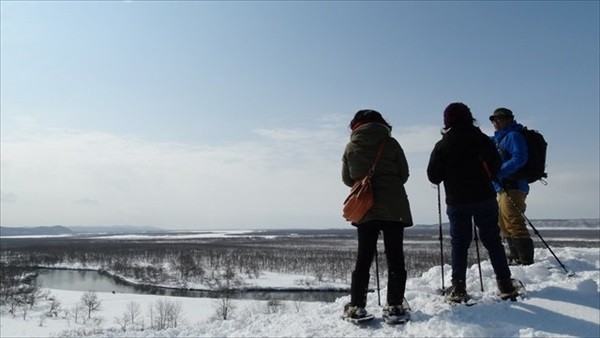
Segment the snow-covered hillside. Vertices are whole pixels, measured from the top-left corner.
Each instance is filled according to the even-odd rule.
[[[234,300],[235,307],[229,320],[215,319],[217,299],[169,297],[182,305],[183,322],[175,329],[120,332],[114,318],[122,315],[127,304],[133,301],[138,302],[144,311],[152,302],[164,297],[146,295],[99,293],[102,309],[94,315],[96,324],[83,325],[67,319],[42,317],[43,309],[32,310],[25,319],[2,312],[0,328],[0,337],[28,336],[75,336],[96,331],[97,336],[131,337],[154,337],[158,336],[181,337],[275,337],[331,337],[400,336],[430,337],[441,336],[514,336],[537,337],[559,336],[594,337],[600,336],[600,251],[596,248],[558,248],[553,251],[575,275],[568,278],[547,249],[538,248],[535,253],[537,261],[533,266],[511,268],[513,275],[525,283],[528,293],[527,297],[516,302],[497,302],[494,276],[488,260],[481,264],[485,291],[481,293],[477,266],[470,267],[468,274],[468,291],[479,303],[471,307],[460,306],[452,307],[444,303],[436,291],[441,285],[440,267],[434,267],[419,277],[408,280],[406,297],[412,308],[412,321],[405,325],[389,326],[378,319],[365,326],[359,326],[340,320],[341,310],[350,297],[342,297],[333,303],[315,302],[285,302],[275,310],[267,307],[266,302],[247,300]],[[75,306],[83,293],[74,291],[50,290],[65,308]],[[377,292],[371,292],[368,298],[368,309],[380,318],[382,309],[377,305]],[[450,267],[445,265],[445,284],[450,280]],[[384,284],[380,294],[384,302],[386,290]]]

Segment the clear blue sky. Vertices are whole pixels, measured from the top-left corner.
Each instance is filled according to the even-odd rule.
[[[493,132],[487,117],[499,105],[512,109],[520,123],[543,132],[549,142],[548,185],[534,184],[528,200],[529,218],[599,218],[600,195],[599,145],[600,39],[599,1],[461,2],[214,2],[172,1],[18,2],[1,1],[1,223],[5,226],[55,225],[152,225],[166,228],[215,229],[312,227],[323,228],[347,226],[339,214],[347,189],[340,181],[341,155],[348,138],[347,123],[359,108],[378,109],[394,127],[393,133],[405,148],[412,173],[407,187],[416,223],[437,223],[437,191],[426,181],[425,168],[430,152],[439,135],[444,107],[458,100],[470,106],[485,133]]]

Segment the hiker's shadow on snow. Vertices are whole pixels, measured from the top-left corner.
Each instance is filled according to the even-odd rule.
[[[525,311],[519,311],[519,314],[510,320],[510,323],[514,325],[520,325],[524,327],[529,327],[544,332],[550,332],[556,334],[580,337],[591,337],[600,335],[598,324],[592,322],[551,311],[539,306],[530,304],[520,303],[519,306]],[[548,323],[554,323],[554,325],[550,328]]]
[[[569,290],[561,288],[549,287],[537,292],[529,292],[530,299],[537,299],[536,305],[528,302],[519,302],[515,304],[524,311],[517,311],[516,316],[509,321],[513,324],[520,324],[544,331],[548,331],[548,327],[549,323],[561,323],[551,329],[551,332],[566,335],[583,337],[586,336],[598,336],[600,332],[598,324],[598,318],[578,318],[579,314],[589,312],[589,310],[581,311],[577,308],[586,307],[597,310],[600,302],[600,295],[596,289],[592,292],[588,292],[580,290]],[[548,308],[558,308],[555,306],[549,306],[553,303],[564,303],[557,307],[565,310],[561,313],[549,310],[544,305],[545,301],[549,304]]]
[[[528,293],[531,298],[546,299],[550,301],[564,302],[597,309],[600,303],[600,294],[598,291],[598,284],[592,280],[586,280],[579,282],[576,286],[576,290],[567,289],[555,287],[547,287],[538,291]]]

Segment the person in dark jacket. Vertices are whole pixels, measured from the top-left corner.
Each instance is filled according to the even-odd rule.
[[[512,111],[506,108],[497,108],[489,118],[496,130],[492,139],[495,142],[503,162],[494,184],[495,189],[498,194],[499,214],[499,223],[502,237],[504,237],[508,247],[508,258],[510,263],[516,265],[529,265],[534,263],[534,244],[521,213],[526,211],[526,197],[531,189],[525,179],[514,179],[510,177],[528,162],[528,150],[525,138],[520,131],[525,127],[515,121]]]
[[[388,271],[387,306],[384,310],[384,315],[400,318],[408,315],[402,305],[404,297],[407,274],[405,267],[403,248],[404,228],[414,225],[408,199],[404,186],[409,176],[408,164],[403,150],[398,141],[391,136],[392,127],[387,123],[379,112],[372,110],[361,110],[356,113],[349,126],[351,130],[350,141],[347,145],[343,154],[342,177],[343,183],[350,187],[366,175],[372,165],[381,144],[386,142],[380,158],[375,168],[372,183],[374,195],[374,205],[358,223],[352,223],[357,227],[358,239],[358,250],[355,268],[352,274],[351,289],[351,302],[345,306],[344,317],[359,318],[368,316],[365,310],[370,268],[375,254],[379,231],[383,232]]]
[[[501,160],[492,141],[474,125],[475,120],[466,104],[457,102],[449,105],[444,111],[444,125],[442,141],[437,142],[431,154],[427,170],[428,179],[436,185],[443,182],[446,196],[447,214],[449,220],[452,250],[452,286],[446,296],[447,301],[461,303],[469,299],[466,289],[466,275],[468,250],[473,237],[473,220],[478,230],[481,241],[488,253],[497,279],[497,283],[502,299],[515,298],[518,293],[514,286],[504,249],[500,237],[498,223],[498,206],[492,180],[500,169]]]

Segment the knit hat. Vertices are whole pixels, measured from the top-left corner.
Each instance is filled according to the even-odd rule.
[[[468,106],[464,104],[459,102],[449,104],[444,111],[444,126],[446,129],[458,126],[472,125],[475,120],[474,119]]]
[[[514,116],[511,110],[506,108],[497,108],[489,118],[490,121],[494,121],[497,118],[512,119],[515,117]]]

